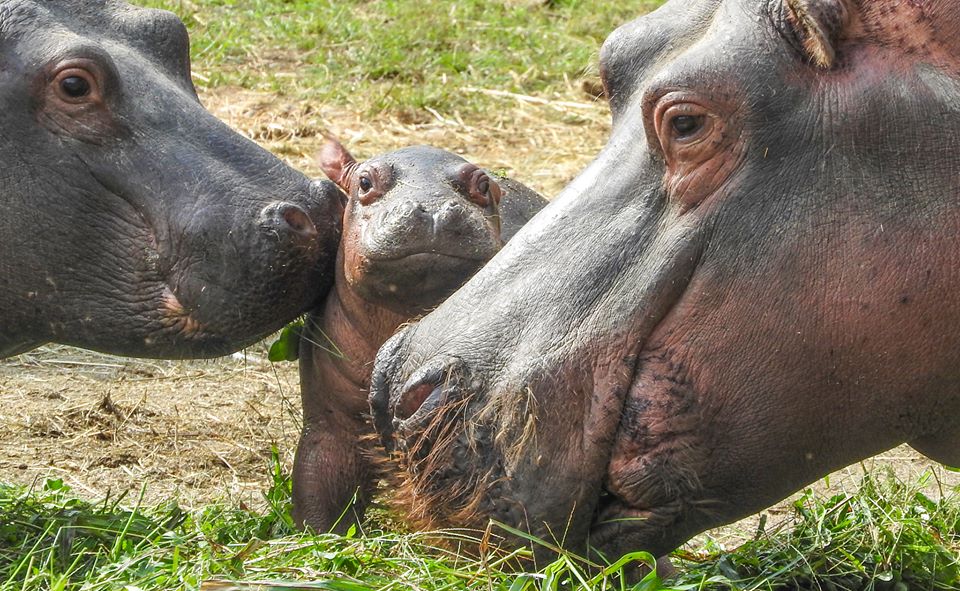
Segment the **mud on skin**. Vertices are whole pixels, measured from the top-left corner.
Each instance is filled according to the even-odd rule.
[[[300,351],[301,388],[304,412],[304,428],[296,455],[293,477],[293,515],[296,523],[321,531],[344,532],[359,521],[373,491],[380,463],[372,447],[373,430],[367,423],[369,376],[376,351],[403,323],[435,307],[474,274],[528,220],[547,203],[542,197],[515,181],[494,176],[450,152],[426,146],[410,147],[358,163],[340,143],[330,138],[321,153],[320,163],[325,173],[341,187],[347,197],[343,224],[344,236],[337,259],[335,285],[323,305],[309,316]]]
[[[188,36],[182,23],[171,13],[139,8],[114,0],[0,0],[0,101],[4,112],[0,133],[2,215],[0,225],[0,356],[17,354],[47,342],[58,342],[122,355],[178,358],[222,355],[257,341],[309,308],[330,288],[342,209],[333,183],[313,182],[225,126],[201,107],[191,80]]]
[[[604,44],[600,66],[613,114],[612,138],[594,162],[470,281],[439,308],[388,341],[378,355],[370,395],[375,422],[384,442],[408,456],[404,477],[411,520],[425,527],[486,527],[491,518],[527,530],[536,536],[613,559],[633,549],[667,553],[698,532],[752,514],[840,467],[905,442],[937,461],[960,464],[960,270],[960,209],[960,15],[944,0],[673,0],[652,14],[619,28]]]

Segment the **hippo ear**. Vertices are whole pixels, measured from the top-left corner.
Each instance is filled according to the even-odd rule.
[[[810,61],[820,68],[829,69],[835,65],[837,43],[849,22],[850,12],[847,6],[847,0],[785,0],[789,20],[803,47],[804,52]]]
[[[357,165],[357,161],[338,140],[328,135],[317,158],[317,162],[327,177],[338,185],[345,191],[349,193],[349,177]]]

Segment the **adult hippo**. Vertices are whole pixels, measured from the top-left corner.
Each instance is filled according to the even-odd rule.
[[[0,162],[0,358],[52,341],[120,354],[156,357],[209,357],[233,351],[275,330],[313,304],[329,287],[339,234],[340,203],[333,183],[313,183],[216,119],[201,106],[191,81],[187,34],[182,23],[171,13],[138,8],[114,0],[0,0]]]
[[[610,558],[635,548],[665,554],[696,533],[762,509],[828,472],[906,441],[936,461],[960,464],[960,105],[960,13],[946,0],[676,0],[613,33],[602,48],[601,69],[613,112],[613,134],[600,156],[477,275],[433,313],[386,344],[378,356],[371,397],[378,430],[403,453],[412,517],[429,525],[485,526],[491,518],[578,549],[590,546]]]

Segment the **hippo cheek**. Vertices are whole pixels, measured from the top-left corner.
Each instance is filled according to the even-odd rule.
[[[593,551],[611,558],[640,547],[658,555],[668,552],[696,531],[698,512],[710,509],[700,477],[705,471],[710,447],[702,438],[704,422],[697,392],[705,386],[693,377],[694,373],[680,354],[654,346],[641,354],[637,374],[631,386],[623,408],[618,432],[611,452],[601,495],[590,531],[589,543]]]

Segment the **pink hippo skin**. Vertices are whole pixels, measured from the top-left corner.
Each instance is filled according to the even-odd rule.
[[[404,322],[435,307],[474,274],[546,201],[522,185],[508,179],[493,179],[489,174],[452,153],[426,146],[409,147],[359,163],[337,142],[330,139],[321,154],[321,164],[326,174],[339,184],[348,197],[344,217],[344,236],[337,258],[335,286],[321,308],[309,317],[301,343],[300,365],[304,420],[303,432],[296,456],[293,480],[293,512],[296,523],[320,531],[335,530],[341,532],[360,521],[377,476],[368,443],[374,431],[366,421],[370,369],[377,350]]]
[[[390,340],[377,356],[371,398],[375,423],[385,442],[402,454],[411,521],[424,526],[486,527],[491,518],[566,546],[615,558],[630,550],[668,553],[696,533],[754,513],[840,467],[906,442],[936,461],[960,465],[960,13],[955,2],[940,0],[672,0],[652,14],[619,28],[604,44],[600,64],[613,115],[613,135],[597,159],[469,282],[434,311]]]

